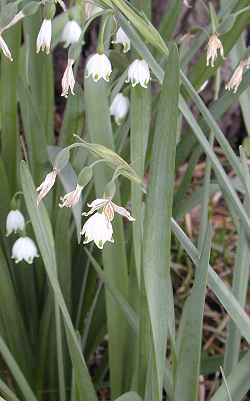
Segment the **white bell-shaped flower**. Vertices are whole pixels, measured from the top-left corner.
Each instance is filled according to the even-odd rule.
[[[120,27],[117,32],[115,37],[115,41],[114,39],[113,44],[122,44],[123,48],[123,52],[126,53],[130,50],[131,46],[131,43],[129,38],[122,28]]]
[[[109,82],[110,76],[112,72],[112,68],[111,63],[107,56],[105,54],[101,54],[95,53],[97,54],[92,55],[89,59],[86,66],[87,75],[86,76],[87,78],[91,76],[95,82],[99,81],[102,77],[105,81]]]
[[[69,21],[68,20],[64,27],[62,33],[62,37],[61,35],[62,42],[65,42],[65,47],[67,47],[74,43],[78,42],[79,39],[82,31],[80,26],[76,21],[72,20]]]
[[[68,61],[67,66],[64,73],[62,80],[62,91],[61,96],[64,96],[66,99],[68,96],[69,90],[70,90],[72,95],[74,95],[75,78],[74,75],[73,68],[74,60],[69,58]]]
[[[6,221],[6,235],[9,236],[12,232],[16,233],[19,231],[23,231],[25,226],[25,220],[23,214],[18,210],[12,210],[8,213]]]
[[[14,244],[12,250],[12,256],[11,256],[15,261],[15,263],[18,263],[22,261],[22,260],[28,263],[28,264],[32,264],[34,258],[39,257],[36,245],[32,239],[26,236],[27,237],[22,237],[17,240]]]
[[[104,213],[99,213],[97,212],[90,217],[83,226],[81,234],[85,236],[83,243],[85,244],[89,243],[93,241],[99,249],[103,249],[104,245],[107,241],[113,243],[114,241],[112,237],[113,235],[113,230],[111,222],[107,218]]]
[[[126,116],[128,112],[129,108],[129,99],[121,93],[118,93],[115,97],[111,104],[110,109],[110,115],[113,116],[114,116],[116,124],[120,125],[122,121]]]
[[[38,54],[41,51],[39,50],[46,51],[47,54],[49,54],[50,50],[52,33],[52,24],[51,19],[44,19],[41,26],[40,30],[38,34],[36,45],[36,50]]]
[[[147,88],[148,84],[150,80],[150,72],[148,64],[145,60],[141,60],[137,59],[131,63],[128,69],[128,77],[127,82],[131,82],[132,83],[132,87],[134,87],[138,84],[140,84],[143,88]]]

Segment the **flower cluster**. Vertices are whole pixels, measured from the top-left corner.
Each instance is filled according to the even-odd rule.
[[[106,198],[97,199],[88,205],[90,210],[82,214],[87,217],[91,215],[91,216],[84,224],[81,231],[81,235],[84,236],[84,244],[94,241],[98,248],[103,249],[104,245],[107,241],[113,243],[113,231],[112,222],[116,213],[124,217],[132,222],[135,220],[127,209],[117,205],[112,201],[112,197],[108,197]],[[82,192],[85,184],[80,185],[78,182],[75,189],[61,197],[61,202],[59,203],[59,207],[64,208],[62,207],[72,208],[80,201]],[[45,178],[41,185],[36,189],[39,193],[37,200],[37,206],[39,206],[40,201],[45,197],[55,184],[55,179],[58,173],[58,169],[53,169]],[[82,170],[84,173],[80,174],[81,182],[87,184],[93,175],[90,172],[91,167],[86,167]],[[85,179],[83,176],[85,173]]]
[[[15,261],[15,263],[20,263],[18,262],[24,261],[29,264],[32,264],[34,259],[35,258],[39,257],[38,253],[37,248],[33,240],[29,237],[25,235],[25,219],[22,213],[17,209],[10,211],[7,216],[6,223],[6,235],[9,236],[13,233],[19,233],[19,232],[23,235],[15,241],[12,248],[12,257]]]

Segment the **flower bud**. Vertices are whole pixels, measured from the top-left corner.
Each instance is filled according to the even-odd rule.
[[[116,35],[115,40],[111,43],[116,44],[122,44],[123,46],[123,52],[126,53],[130,50],[131,46],[131,43],[129,38],[122,28],[120,27],[117,32]]]
[[[112,117],[113,115],[118,126],[119,125],[120,125],[122,121],[126,116],[128,112],[129,108],[129,99],[122,94],[123,93],[118,93],[115,97],[110,107],[110,113]]]

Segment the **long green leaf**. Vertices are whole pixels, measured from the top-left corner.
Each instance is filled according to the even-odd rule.
[[[162,395],[166,345],[169,322],[172,316],[167,316],[166,311],[166,305],[169,305],[171,289],[170,268],[170,250],[171,234],[170,221],[172,214],[172,208],[174,184],[175,161],[175,157],[178,109],[179,85],[179,72],[178,53],[177,48],[173,45],[166,70],[165,79],[162,88],[156,123],[155,139],[152,154],[150,180],[146,210],[144,235],[143,254],[143,266],[144,272],[146,293],[148,302],[150,319],[153,339],[155,358],[157,379],[155,399],[161,401]]]
[[[211,228],[208,228],[206,235],[206,240],[203,246],[200,259],[197,268],[195,276],[194,285],[190,296],[185,303],[179,330],[177,357],[177,363],[174,399],[177,401],[181,399],[184,401],[197,401],[198,397],[198,390],[200,371],[200,363],[202,340],[202,336],[203,318],[207,280],[211,243]]]

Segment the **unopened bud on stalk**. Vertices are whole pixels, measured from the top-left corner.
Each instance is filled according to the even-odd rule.
[[[116,44],[122,44],[123,48],[123,52],[126,53],[130,50],[131,46],[131,43],[129,38],[122,28],[120,27],[117,32],[115,38],[115,40],[111,43]]]
[[[129,99],[121,93],[118,93],[111,104],[110,109],[110,115],[113,116],[114,116],[116,124],[119,125],[120,125],[122,121],[126,116],[128,112],[129,108]]]

